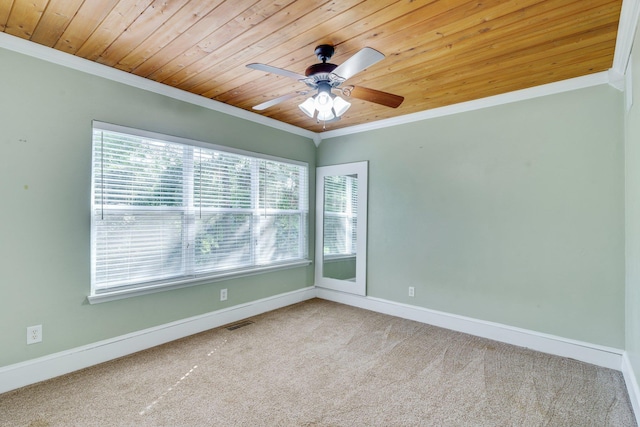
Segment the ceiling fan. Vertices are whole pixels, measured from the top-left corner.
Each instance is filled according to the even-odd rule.
[[[374,49],[367,47],[360,50],[339,66],[327,62],[334,55],[334,49],[332,45],[323,44],[316,47],[315,54],[321,62],[308,67],[303,75],[283,69],[264,64],[257,63],[247,64],[248,68],[276,74],[297,80],[307,85],[311,90],[292,93],[262,103],[252,108],[256,110],[262,110],[298,96],[317,90],[316,94],[306,99],[299,107],[310,118],[316,117],[318,121],[329,122],[338,120],[347,110],[352,105],[332,92],[337,92],[346,97],[351,97],[375,103],[396,109],[403,102],[404,97],[381,91],[358,86],[351,85],[339,87],[349,78],[381,60],[386,56]]]

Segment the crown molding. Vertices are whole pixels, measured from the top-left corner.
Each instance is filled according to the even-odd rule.
[[[484,98],[437,108],[411,114],[335,130],[320,133],[321,140],[357,133],[410,123],[440,117],[467,112],[529,99],[610,83],[610,77],[609,72],[601,72],[580,77],[543,85]]]
[[[622,92],[624,92],[625,88],[625,75],[620,73],[616,69],[612,68],[608,70],[608,81],[609,85]]]
[[[640,0],[623,0],[619,22],[612,69],[621,76],[625,75],[628,62],[630,57],[634,39],[640,16]]]
[[[219,112],[301,136],[311,139],[317,144],[318,134],[314,132],[279,121],[217,101],[207,98],[120,70],[60,51],[4,33],[0,32],[0,47],[19,53],[59,65],[134,87]]]

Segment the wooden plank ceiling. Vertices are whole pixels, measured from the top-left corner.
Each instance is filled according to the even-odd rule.
[[[325,124],[327,130],[340,128],[422,111],[607,70],[612,66],[621,0],[335,0],[1,0],[0,5],[0,29],[11,35],[251,111],[253,106],[283,95],[307,89],[304,84],[293,79],[246,68],[248,63],[261,63],[303,74],[307,66],[318,62],[313,51],[318,44],[335,45],[335,54],[330,62],[339,65],[363,47],[371,47],[385,54],[386,58],[352,77],[345,83],[397,94],[406,98],[401,106],[395,109],[351,98],[352,105],[339,122]],[[303,114],[296,106],[306,98],[301,95],[259,112],[264,115],[312,131],[323,131],[323,125]]]

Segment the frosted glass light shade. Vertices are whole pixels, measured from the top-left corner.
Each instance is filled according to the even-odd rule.
[[[331,109],[330,111],[319,111],[318,114],[317,119],[320,121],[328,121],[333,119],[336,117]]]
[[[351,104],[338,96],[336,96],[333,101],[333,108],[337,117],[339,117],[343,114],[350,108]]]
[[[308,116],[311,118],[315,117],[314,116],[315,110],[315,102],[313,97],[311,97],[307,99],[301,104],[299,104],[299,108]]]
[[[315,109],[319,111],[319,112],[323,112],[330,111],[333,106],[333,101],[331,97],[330,93],[324,91],[320,91],[315,97]]]

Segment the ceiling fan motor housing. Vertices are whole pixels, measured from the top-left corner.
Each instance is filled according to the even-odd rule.
[[[306,69],[305,74],[307,77],[314,76],[319,74],[324,75],[329,75],[337,68],[337,64],[325,63],[318,63],[310,66]]]
[[[310,66],[306,70],[304,75],[308,77],[302,81],[311,88],[315,89],[322,84],[327,84],[332,87],[336,87],[346,80],[332,72],[339,66],[327,62],[332,56],[334,52],[334,47],[330,45],[320,45],[316,47],[315,53],[321,62]]]
[[[310,66],[306,69],[305,74],[308,77],[302,81],[307,85],[313,89],[317,88],[320,83],[326,83],[333,87],[337,87],[346,80],[332,72],[337,68],[337,64],[325,63],[318,63]]]

